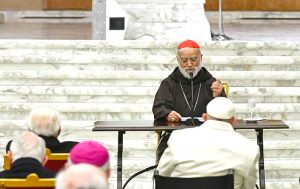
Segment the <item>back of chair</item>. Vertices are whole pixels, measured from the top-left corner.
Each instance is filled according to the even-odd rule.
[[[69,155],[69,153],[51,153],[50,149],[47,148],[46,150],[46,154],[48,158],[48,160],[46,164],[45,165],[46,168],[55,172],[57,172],[64,167],[64,166],[68,159]]]
[[[46,164],[45,165],[46,168],[55,172],[57,172],[62,168],[63,168],[68,159],[69,155],[69,153],[51,153],[51,152],[47,147],[46,152],[46,154],[48,158],[48,160]],[[8,170],[11,168],[10,161],[8,155],[9,154],[4,154],[4,162],[3,166],[4,170]]]
[[[55,187],[55,178],[40,178],[34,173],[32,173],[28,175],[26,179],[16,178],[1,178],[0,181],[0,189],[31,189],[29,188],[38,189],[54,189]]]
[[[3,159],[4,163],[3,164],[3,169],[5,170],[9,170],[11,167],[10,160],[8,156],[8,154],[4,154]]]
[[[188,178],[176,177],[165,177],[160,175],[159,176],[157,171],[154,175],[155,185],[155,189],[233,189],[234,187],[234,180],[233,171],[234,170],[230,169],[228,174],[223,176],[203,177]]]

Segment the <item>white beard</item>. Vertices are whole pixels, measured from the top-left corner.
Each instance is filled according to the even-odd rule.
[[[184,68],[179,65],[179,69],[181,73],[185,78],[190,79],[194,78],[198,74],[202,67],[200,63],[197,68],[196,66],[196,68],[193,72],[189,72],[184,69]],[[190,73],[193,73],[192,77],[191,77]]]

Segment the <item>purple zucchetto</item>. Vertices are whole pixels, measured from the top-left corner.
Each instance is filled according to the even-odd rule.
[[[94,165],[98,167],[100,167],[107,163],[109,159],[109,154],[105,146],[98,142],[94,141],[83,141],[85,142],[81,142],[75,145],[70,152],[70,159],[73,164],[86,163]]]

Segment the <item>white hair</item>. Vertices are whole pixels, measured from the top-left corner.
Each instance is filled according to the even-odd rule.
[[[10,150],[12,154],[12,162],[16,161],[17,159],[24,158],[33,158],[39,161],[39,162],[43,163],[44,158],[46,153],[46,149],[45,142],[42,138],[31,132],[27,131],[16,137],[12,140],[12,142],[10,148]]]
[[[179,69],[181,73],[185,78],[190,79],[191,79],[197,76],[197,75],[201,69],[202,67],[202,62],[199,63],[199,64],[192,73],[193,73],[192,78],[189,71],[188,73],[182,66],[181,66],[179,61],[178,60],[179,68]],[[182,55],[182,50],[183,52],[185,48],[181,48],[183,49],[177,49],[177,61],[179,56],[180,58],[181,53]],[[196,48],[198,49],[194,48],[198,51],[196,52],[199,53],[201,59],[201,52],[200,48]]]
[[[32,109],[30,113],[28,122],[29,126],[29,130],[37,134],[37,135],[50,136],[58,136],[61,128],[61,121],[60,116],[58,111],[49,107],[37,107],[33,109]]]
[[[200,63],[196,68],[192,73],[193,73],[193,74],[192,78],[189,72],[187,72],[179,63],[179,69],[181,73],[185,78],[190,79],[196,77],[196,76],[199,72],[201,70],[202,66]]]
[[[58,174],[56,178],[55,188],[58,189],[108,189],[107,177],[106,176],[102,171],[95,166],[88,164],[75,164],[77,165],[72,165],[68,167],[60,172]]]

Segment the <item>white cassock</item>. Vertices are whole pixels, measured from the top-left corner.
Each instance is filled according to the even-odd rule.
[[[259,150],[257,144],[236,132],[229,123],[212,120],[208,120],[199,127],[179,130],[174,131],[169,138],[168,145],[161,158],[157,167],[159,174],[163,176],[180,177],[194,177],[217,176],[228,174],[227,169],[234,168],[234,189],[254,189],[257,178],[257,164],[259,156]]]

